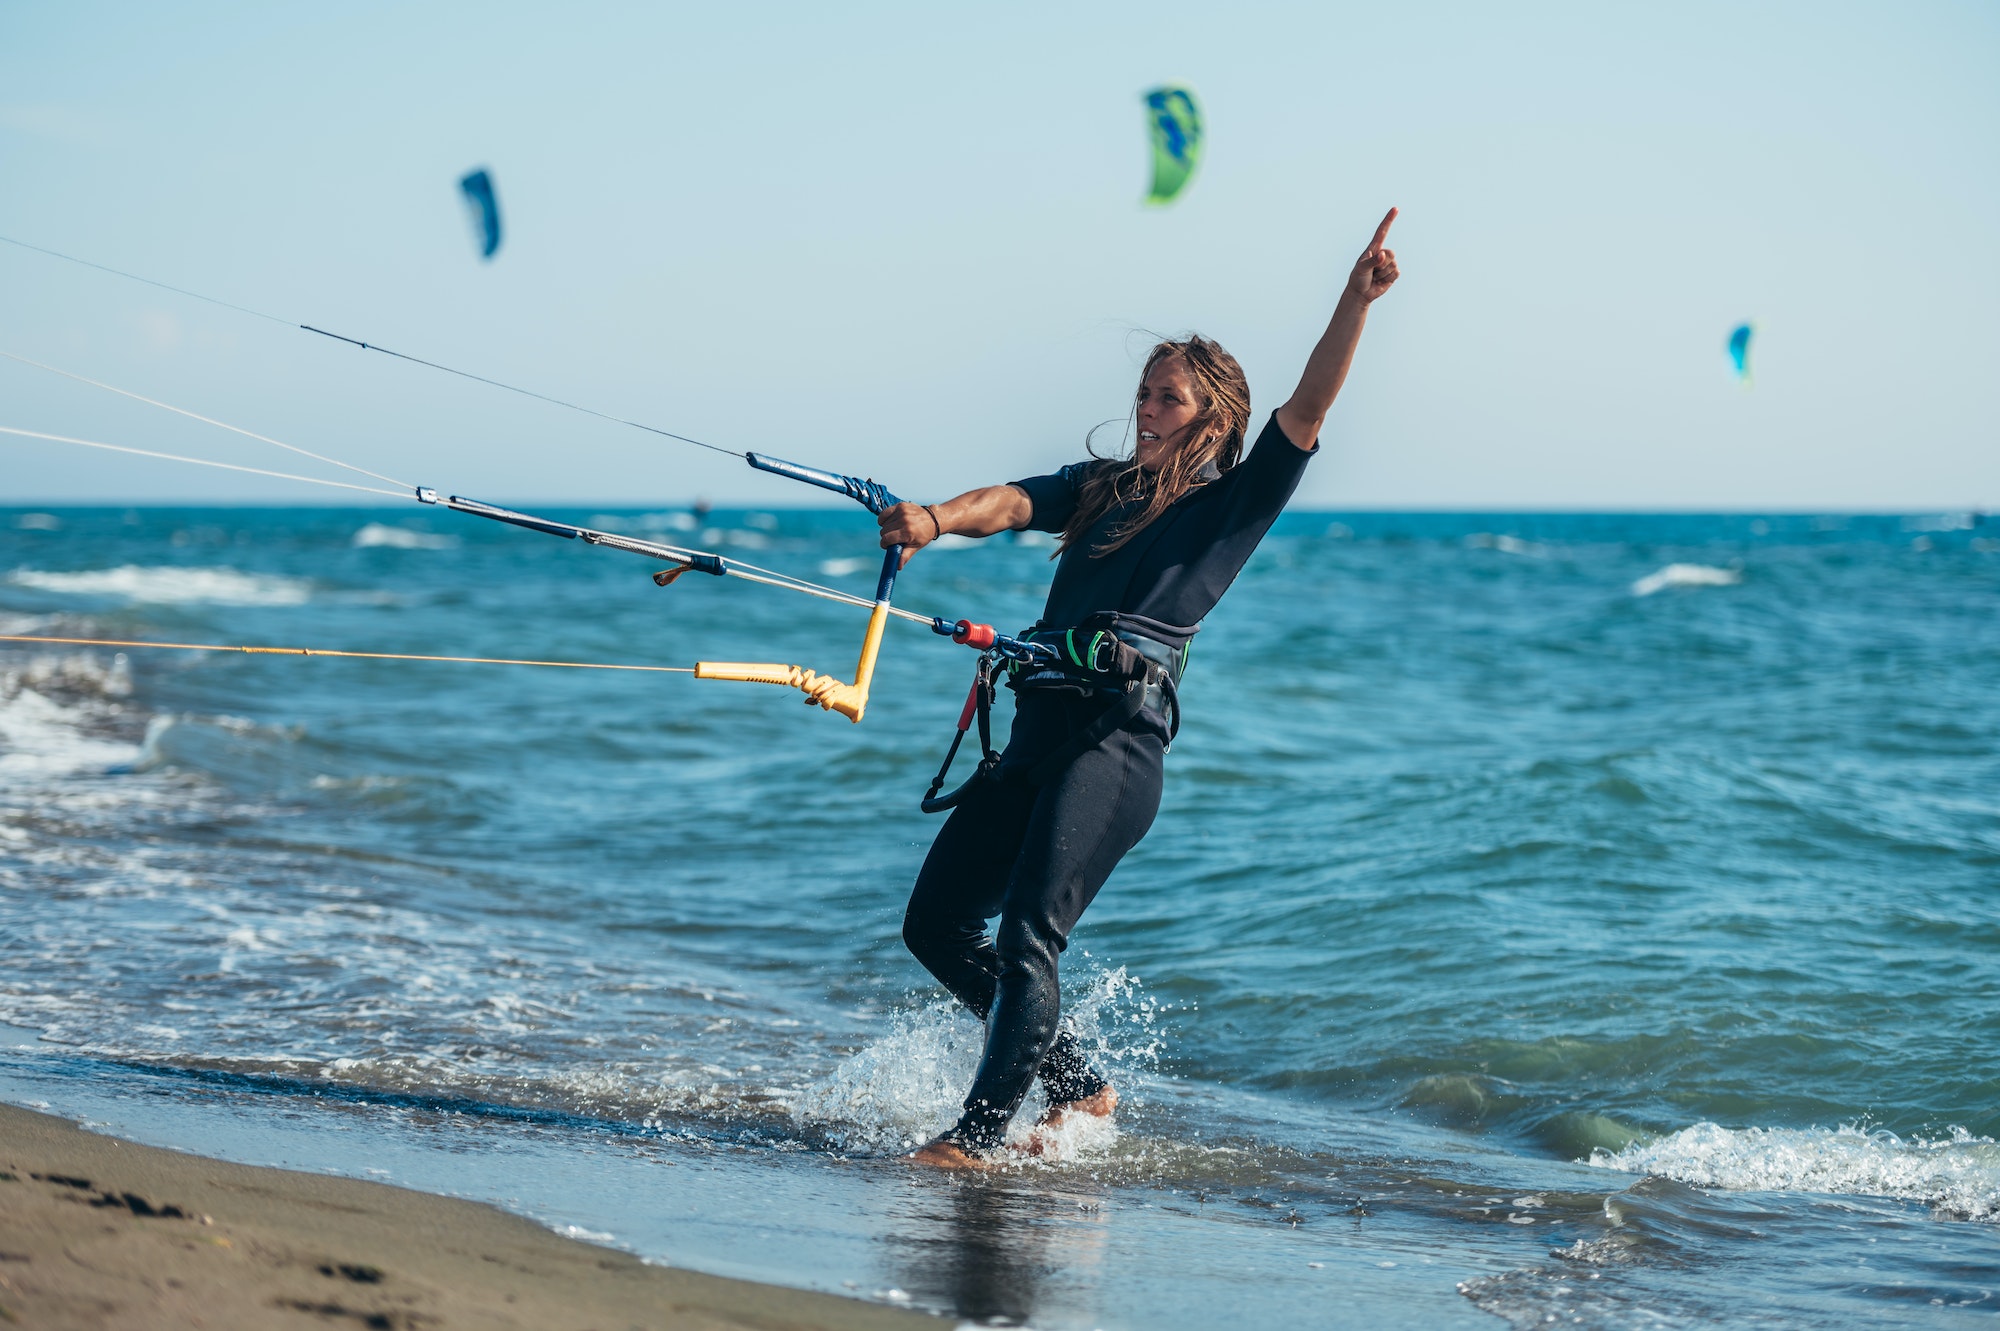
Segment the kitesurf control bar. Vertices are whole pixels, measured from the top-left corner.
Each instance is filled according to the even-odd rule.
[[[878,514],[901,500],[879,483],[870,480],[809,467],[749,451],[744,455],[747,462],[754,468],[843,494],[859,503],[871,513]],[[879,605],[891,601],[895,578],[901,566],[903,546],[897,545],[887,549],[879,578],[876,599]]]
[[[859,723],[865,710],[904,547],[897,545],[885,551],[877,592],[852,684],[799,666],[764,662],[696,662],[696,678],[764,683],[801,689],[808,701]],[[655,581],[665,587],[684,572],[697,571],[717,576],[737,571],[721,556],[559,522],[456,495],[445,497],[429,487],[415,487],[415,497],[422,502],[564,538],[667,560],[678,567],[655,575]],[[756,468],[848,495],[875,514],[900,501],[880,483],[751,454],[748,459]],[[1029,665],[1056,657],[1049,646],[996,633],[990,625],[933,618],[929,622],[934,634]]]
[[[744,456],[752,467],[846,495],[876,514],[901,501],[881,484],[870,480],[809,467],[749,451]],[[998,655],[1026,663],[1058,659],[1058,654],[1050,647],[997,633],[990,625],[934,618],[931,622],[933,632],[980,650],[992,650]],[[888,549],[877,593],[878,602],[887,603],[901,562],[901,545]]]
[[[830,472],[774,458],[754,452],[749,452],[743,455],[752,467],[844,494],[860,503],[872,513],[878,514],[888,507],[901,501],[880,484],[874,481]]]
[[[836,711],[858,723],[864,714],[897,574],[902,564],[903,546],[897,545],[885,550],[873,606],[852,685],[798,667],[772,663],[697,662],[696,678],[716,678],[797,687],[824,709]],[[900,500],[879,483],[751,453],[743,455],[751,467],[846,495],[877,515]]]

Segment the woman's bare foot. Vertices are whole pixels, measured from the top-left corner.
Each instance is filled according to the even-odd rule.
[[[1058,1127],[1072,1114],[1081,1114],[1105,1118],[1110,1117],[1115,1110],[1119,1098],[1114,1088],[1107,1084],[1094,1094],[1074,1101],[1051,1105],[1037,1121],[1037,1126]]]
[[[940,1138],[924,1145],[905,1157],[910,1162],[938,1168],[958,1170],[982,1170],[990,1167],[986,1161],[969,1153],[948,1139]]]
[[[1109,1119],[1113,1114],[1119,1098],[1114,1088],[1107,1084],[1094,1094],[1074,1101],[1051,1105],[1037,1121],[1024,1148],[1028,1154],[1041,1156],[1049,1154],[1055,1146],[1055,1134],[1076,1116]]]

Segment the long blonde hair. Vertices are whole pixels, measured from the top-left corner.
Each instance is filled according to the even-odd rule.
[[[1152,348],[1141,371],[1140,385],[1166,357],[1179,357],[1195,386],[1197,414],[1186,428],[1185,442],[1158,468],[1149,474],[1134,456],[1127,459],[1100,458],[1081,486],[1077,505],[1065,526],[1056,553],[1066,552],[1107,512],[1119,505],[1143,500],[1143,507],[1089,552],[1096,558],[1116,551],[1188,493],[1205,482],[1208,468],[1226,472],[1240,460],[1250,417],[1250,396],[1247,380],[1238,362],[1216,342],[1191,334],[1182,340],[1163,340]]]

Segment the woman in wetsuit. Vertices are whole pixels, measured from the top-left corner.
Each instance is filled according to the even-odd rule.
[[[904,940],[917,959],[988,1027],[983,1057],[957,1125],[910,1157],[922,1163],[965,1168],[1002,1144],[1009,1122],[1038,1074],[1050,1100],[1044,1124],[1078,1113],[1110,1115],[1117,1094],[1088,1063],[1072,1033],[1061,1027],[1057,961],[1074,926],[1119,861],[1146,834],[1161,800],[1164,752],[1179,712],[1174,691],[1185,644],[1229,586],[1294,491],[1352,361],[1370,307],[1399,277],[1393,251],[1384,247],[1393,208],[1354,267],[1293,394],[1243,454],[1251,414],[1247,382],[1234,357],[1203,337],[1161,343],[1148,355],[1135,401],[1136,446],[1129,460],[1091,459],[1043,476],[972,491],[934,506],[900,503],[881,513],[882,547],[902,544],[908,556],[948,532],[978,537],[1025,528],[1061,533],[1060,558],[1036,637],[1065,645],[1063,666],[1018,672],[1015,720],[997,771],[970,786],[935,840],[917,879],[905,917]],[[1123,684],[1096,667],[1115,655],[1125,663]],[[1078,640],[1112,648],[1085,657]],[[997,914],[1001,923],[989,941],[985,923]]]

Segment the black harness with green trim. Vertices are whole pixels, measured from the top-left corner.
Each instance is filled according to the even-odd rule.
[[[1026,662],[1011,654],[1006,659],[1007,686],[1016,692],[1053,691],[1111,700],[1100,714],[1018,778],[1039,786],[1054,778],[1077,757],[1138,718],[1152,721],[1170,744],[1181,724],[1178,687],[1198,627],[1186,628],[1120,612],[1102,612],[1072,627],[1037,626],[1019,635],[1019,640],[1052,650]],[[924,812],[943,812],[956,806],[978,781],[1000,775],[1000,754],[992,748],[990,710],[996,695],[996,661],[991,652],[981,654],[955,736],[921,806]],[[976,721],[984,754],[972,777],[950,794],[939,795],[965,734]]]

